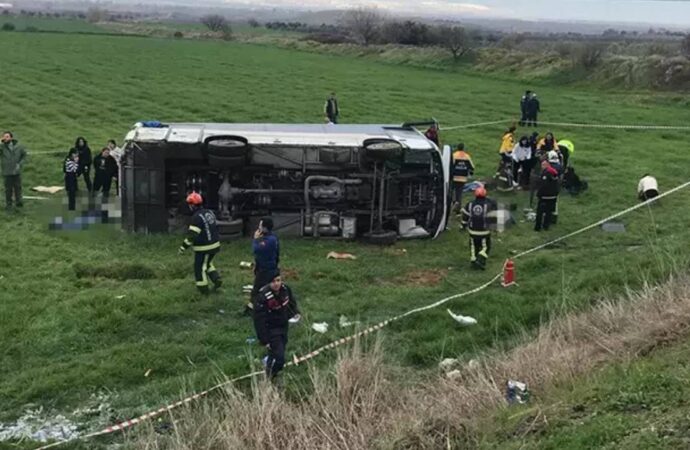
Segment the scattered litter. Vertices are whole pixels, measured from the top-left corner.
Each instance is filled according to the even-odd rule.
[[[468,316],[457,315],[452,312],[452,311],[448,309],[447,311],[452,318],[460,324],[464,326],[468,326],[477,324],[477,320],[472,317]]]
[[[252,262],[242,261],[240,263],[240,267],[245,269],[249,269],[253,267],[253,263]]]
[[[119,295],[115,297],[115,299],[120,300],[124,299],[127,296],[123,295]]]
[[[468,363],[468,367],[471,369],[475,369],[475,370],[479,368],[479,362],[475,359],[471,359]]]
[[[626,231],[625,226],[623,223],[617,222],[607,222],[602,225],[602,230],[606,232],[613,233],[621,233]]]
[[[23,199],[34,200],[38,200],[42,201],[44,200],[48,200],[48,198],[47,197],[33,196],[23,196]]]
[[[151,374],[152,370],[153,369],[150,369],[146,370],[146,371],[144,375],[144,377],[148,377]]]
[[[34,410],[29,410],[13,424],[0,424],[0,442],[13,440],[20,441],[28,439],[44,443],[50,440],[60,440],[73,439],[79,436],[78,426],[62,415],[58,415],[53,418],[44,418],[42,408]]]
[[[317,332],[323,334],[327,332],[328,330],[328,323],[322,322],[324,323],[315,323],[312,325],[312,329]]]
[[[453,358],[447,358],[442,360],[439,364],[439,368],[445,372],[447,372],[455,366],[458,362],[458,360]]]
[[[461,378],[462,374],[460,370],[456,369],[446,373],[446,377],[451,380],[455,380]]]
[[[348,260],[356,260],[357,258],[355,255],[348,253],[331,252],[327,254],[327,259]]]
[[[347,317],[343,315],[341,315],[339,319],[339,326],[342,328],[349,327],[355,325],[357,325],[361,322],[357,321],[349,321]]]
[[[64,190],[65,188],[62,186],[52,186],[48,187],[44,186],[38,186],[30,188],[32,191],[44,193],[55,194]]]
[[[249,337],[246,339],[246,343],[250,345],[252,345],[256,343],[257,339],[254,337]]]
[[[225,314],[225,310],[224,309],[220,309],[219,308],[218,313],[222,315]]]
[[[243,292],[246,293],[251,293],[253,289],[253,285],[249,284],[250,285],[244,285],[242,288]]]
[[[527,384],[522,382],[513,380],[509,380],[507,383],[506,398],[509,404],[515,404],[513,403],[523,404],[529,401],[530,394],[528,389]]]
[[[264,368],[266,368],[268,363],[268,356],[264,356],[261,361]]]

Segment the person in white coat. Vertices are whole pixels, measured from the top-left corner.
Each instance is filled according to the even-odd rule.
[[[532,150],[527,136],[522,136],[518,142],[514,147],[512,152],[513,166],[513,180],[519,184],[523,188],[527,188],[529,185],[529,179],[531,166]]]

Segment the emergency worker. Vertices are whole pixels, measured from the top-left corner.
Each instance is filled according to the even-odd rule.
[[[462,229],[466,229],[469,233],[470,249],[470,260],[473,267],[478,269],[485,270],[488,257],[491,247],[491,234],[489,213],[497,208],[497,204],[494,200],[487,198],[487,191],[483,186],[475,189],[475,199],[465,205],[462,211]]]

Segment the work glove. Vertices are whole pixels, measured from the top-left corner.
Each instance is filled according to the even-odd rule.
[[[180,246],[178,250],[178,254],[180,255],[184,254],[184,253],[186,249],[184,246]]]

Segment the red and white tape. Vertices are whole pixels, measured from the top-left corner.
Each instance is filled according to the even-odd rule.
[[[312,359],[327,351],[346,344],[354,340],[380,330],[394,322],[415,314],[436,308],[448,302],[477,293],[489,287],[503,277],[501,272],[485,283],[473,289],[447,297],[431,304],[410,310],[404,313],[385,320],[349,336],[339,339],[312,351],[300,357],[293,355],[293,360],[287,363],[286,366],[296,366]],[[53,448],[77,440],[83,440],[125,430],[145,421],[152,419],[179,407],[206,396],[212,392],[239,381],[262,375],[264,371],[247,374],[218,384],[204,391],[192,395],[181,400],[140,416],[136,418],[119,423],[99,431],[87,434],[71,439],[55,442],[38,448],[37,450],[43,450]],[[661,194],[657,197],[630,207],[599,221],[563,236],[520,253],[512,258],[516,259],[523,257],[561,241],[592,229],[606,222],[646,206],[668,196],[690,187],[689,181]]]

